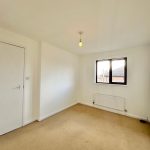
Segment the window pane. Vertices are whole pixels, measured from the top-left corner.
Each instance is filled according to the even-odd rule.
[[[110,61],[108,60],[104,61],[98,61],[97,64],[97,82],[100,82],[109,83],[109,75],[110,65]]]
[[[112,82],[124,83],[125,81],[125,77],[124,79],[125,73],[125,69],[124,71],[125,64],[125,60],[112,60]]]

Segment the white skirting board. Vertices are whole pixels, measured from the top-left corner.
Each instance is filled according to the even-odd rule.
[[[96,108],[100,109],[114,113],[122,115],[133,118],[138,119],[148,120],[146,119],[148,118],[146,118],[132,114],[125,112],[123,112],[111,109],[100,106],[97,106],[93,104],[82,102],[78,102],[81,104]],[[147,121],[150,122],[150,120]]]
[[[24,126],[33,122],[37,120],[37,121],[41,121],[58,113],[64,110],[77,104],[81,104],[96,108],[100,109],[114,113],[126,116],[137,119],[142,119],[146,120],[148,118],[144,118],[136,115],[130,114],[126,112],[122,112],[120,111],[114,110],[107,108],[106,108],[99,106],[95,106],[95,105],[83,102],[78,102],[80,101],[77,102],[70,105],[68,105],[68,106],[63,108],[48,115],[41,118],[32,120],[32,121],[27,122],[22,126]],[[149,121],[150,123],[150,120]]]
[[[36,121],[41,121],[56,114],[64,110],[77,104],[77,102],[76,102],[72,104],[62,108],[56,111],[51,113],[46,116],[40,118]]]
[[[38,119],[34,118],[31,120],[25,121],[23,122],[23,126],[25,126],[37,120]]]

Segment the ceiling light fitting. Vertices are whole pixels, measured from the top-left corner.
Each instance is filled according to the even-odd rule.
[[[79,47],[83,47],[82,36],[83,32],[81,31],[79,32],[80,38],[79,43]]]

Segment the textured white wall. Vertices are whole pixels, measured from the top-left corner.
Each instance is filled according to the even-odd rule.
[[[26,47],[25,48],[25,77],[26,77],[30,78],[28,80],[24,79],[25,83],[24,100],[24,125],[29,123],[33,121],[37,118],[37,110],[38,92],[38,65],[39,49],[38,42],[35,41],[23,36],[7,30],[0,28],[0,41],[6,42],[20,46]]]
[[[127,101],[127,107],[128,113],[126,114],[135,117],[146,118],[148,115],[150,118],[150,60],[150,47],[142,47],[140,48],[134,48],[122,50],[107,52],[84,55],[81,57],[80,78],[80,89],[81,93],[80,102],[84,103],[85,104],[92,105],[93,94],[96,93],[100,93],[113,95],[125,97]],[[96,76],[95,69],[95,61],[101,59],[112,58],[125,57],[125,55],[128,59],[128,83],[126,86],[118,85],[96,84],[95,81]]]
[[[77,56],[66,51],[55,47],[43,42],[42,41],[41,48],[41,77],[40,98],[40,113],[39,120],[41,120],[55,113],[76,103],[76,99],[78,91],[78,75],[79,77],[78,63],[79,61]]]

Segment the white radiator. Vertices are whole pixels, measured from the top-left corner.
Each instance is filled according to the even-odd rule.
[[[98,93],[97,93],[93,95],[93,104],[96,105],[97,105],[108,108],[120,111],[126,111],[126,99],[122,97],[118,96],[104,94]]]

